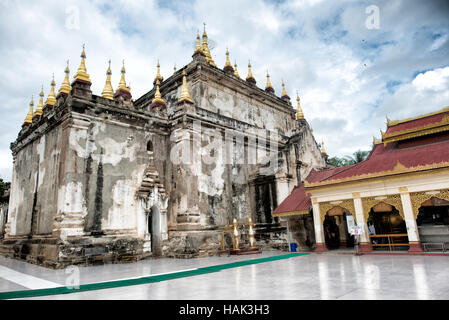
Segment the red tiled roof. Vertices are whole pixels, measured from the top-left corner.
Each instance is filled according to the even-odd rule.
[[[310,195],[307,195],[305,191],[304,184],[298,185],[300,186],[295,186],[290,195],[286,197],[284,201],[273,211],[272,216],[284,216],[291,215],[304,214],[308,213],[311,206],[311,202]]]
[[[371,174],[387,172],[393,172],[398,163],[406,168],[416,167],[442,163],[449,163],[449,139],[428,144],[397,149],[395,143],[389,143],[385,146],[382,144],[375,145],[368,159],[357,164],[319,172],[313,172],[305,179],[308,184],[336,180],[348,178]]]
[[[440,113],[428,116],[405,122],[402,122],[396,125],[394,125],[388,128],[385,134],[387,135],[407,130],[410,130],[414,128],[418,128],[435,123],[438,123],[442,121],[444,117],[449,115],[449,111]]]

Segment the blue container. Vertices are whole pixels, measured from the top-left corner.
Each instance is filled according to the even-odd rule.
[[[291,252],[296,252],[297,244],[295,243],[290,243],[290,246]]]

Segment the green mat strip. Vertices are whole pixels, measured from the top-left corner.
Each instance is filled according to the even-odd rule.
[[[53,295],[66,294],[88,291],[114,288],[152,283],[187,277],[217,272],[228,269],[255,264],[285,259],[298,256],[307,255],[307,253],[291,253],[281,255],[234,262],[226,264],[198,268],[193,270],[183,271],[160,275],[141,277],[142,278],[120,280],[88,284],[80,285],[78,289],[75,288],[71,289],[67,287],[60,287],[44,289],[29,290],[5,292],[0,292],[0,300],[32,297]]]

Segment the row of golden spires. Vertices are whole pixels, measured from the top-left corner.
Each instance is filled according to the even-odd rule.
[[[217,67],[211,56],[207,41],[207,34],[204,27],[202,47],[200,44],[199,31],[197,34],[197,45],[194,54],[201,54],[205,55],[207,61],[212,65]],[[44,93],[42,88],[40,95],[40,100],[35,112],[33,113],[34,102],[32,97],[29,111],[24,122],[24,126],[33,123],[33,118],[42,116],[44,106],[43,102]],[[85,61],[86,57],[84,43],[81,55],[81,62],[73,81],[77,80],[91,84],[90,78],[85,65]],[[109,65],[106,74],[106,82],[102,93],[102,97],[108,99],[114,100],[114,93],[111,82],[111,77],[112,73],[110,67],[111,62],[109,59]],[[156,87],[156,92],[151,104],[165,104],[159,90],[159,84],[164,80],[160,73],[160,65],[158,60],[157,69],[157,73],[153,83]],[[65,77],[58,93],[58,96],[62,94],[67,95],[71,93],[71,86],[69,82],[69,63],[67,60],[67,66],[65,70]],[[185,71],[183,71],[183,83],[180,97],[178,102],[193,102],[190,96],[187,88]],[[130,94],[130,86],[126,86],[124,60],[121,72],[121,77],[118,88],[115,93],[124,92]],[[46,102],[45,106],[51,107],[55,105],[56,99],[54,90],[55,84],[53,75],[50,92]],[[233,69],[229,59],[229,51],[227,48],[226,53],[226,62],[223,70],[232,71],[236,77],[240,78],[237,69],[236,62]],[[297,119],[304,119],[304,115],[300,106],[300,101],[298,93],[297,96]],[[267,83],[264,90],[275,93],[270,81],[270,77],[267,70]],[[251,71],[251,65],[249,61],[248,66],[248,75],[246,79],[249,82],[256,83]],[[286,92],[284,83],[282,80],[282,94],[281,98],[289,98]],[[173,71],[176,72],[176,64]]]
[[[204,23],[204,29],[202,37],[202,45],[200,45],[200,37],[199,32],[197,32],[196,43],[196,48],[193,54],[203,54],[208,62],[215,67],[217,67],[211,56],[207,40],[207,35]],[[226,59],[225,64],[223,68],[224,71],[233,72],[234,76],[240,78],[237,68],[236,60],[234,63],[234,68],[230,62],[229,53],[228,47],[226,50]],[[248,74],[245,81],[256,84],[256,81],[252,73],[250,60],[248,63]],[[297,119],[304,119],[304,115],[301,108],[299,95],[297,92]],[[273,93],[275,92],[270,80],[270,76],[267,69],[267,80],[265,88],[265,91]],[[284,81],[282,81],[282,91],[281,98],[285,98],[290,99],[286,91]],[[175,67],[175,73],[176,71],[176,65]],[[159,62],[158,65],[159,68]]]

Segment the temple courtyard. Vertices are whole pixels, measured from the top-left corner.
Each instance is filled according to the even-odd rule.
[[[449,256],[395,255],[356,255],[348,251],[303,254],[277,251],[266,251],[260,254],[246,255],[227,255],[190,259],[176,259],[164,258],[143,260],[135,263],[102,265],[54,270],[16,260],[0,257],[0,299],[109,299],[214,300],[218,299],[233,300],[247,300],[251,299],[270,300],[294,299],[299,300],[449,300]]]

